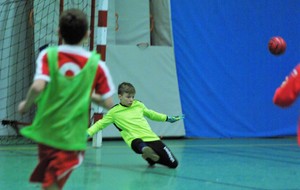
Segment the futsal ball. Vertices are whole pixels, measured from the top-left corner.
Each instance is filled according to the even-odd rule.
[[[269,41],[268,46],[269,51],[274,55],[280,55],[284,53],[286,49],[287,44],[286,44],[285,40],[282,37],[278,36],[274,36],[276,37],[272,37]]]

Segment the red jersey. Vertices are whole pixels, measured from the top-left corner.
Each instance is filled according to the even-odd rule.
[[[59,69],[60,73],[66,76],[73,76],[77,75],[84,66],[91,55],[91,52],[86,50],[80,46],[68,45],[60,45],[58,48],[58,61]],[[96,75],[94,80],[93,87],[96,93],[102,95],[102,98],[105,99],[113,95],[115,88],[109,71],[105,63],[100,60],[98,64],[99,65],[97,71]],[[46,50],[43,50],[39,55],[37,59],[36,66],[36,72],[34,78],[34,80],[38,79],[42,79],[48,82],[51,80],[49,73],[48,61],[47,54]]]
[[[273,99],[274,104],[275,104],[281,107],[286,107],[291,105],[297,98],[300,92],[300,64],[298,64],[293,70],[280,87],[276,89]]]

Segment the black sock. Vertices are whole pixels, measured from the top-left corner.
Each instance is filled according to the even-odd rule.
[[[143,148],[147,146],[146,143],[142,142],[139,144],[139,148],[142,153],[143,149]]]

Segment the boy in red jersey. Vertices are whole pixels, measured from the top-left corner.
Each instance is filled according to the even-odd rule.
[[[293,70],[288,77],[286,77],[285,81],[282,82],[281,86],[276,89],[273,99],[274,104],[275,104],[281,107],[287,107],[291,105],[295,102],[299,95],[300,91],[300,64],[298,64]],[[298,143],[300,146],[300,123],[298,123]]]
[[[145,118],[146,117],[152,120],[157,121],[165,122],[165,121],[173,123],[183,118],[178,116],[168,117],[167,115],[148,109],[143,103],[139,101],[134,99],[135,93],[135,89],[133,85],[126,82],[124,82],[119,85],[118,90],[118,95],[120,103],[111,108],[108,112],[104,117],[89,128],[87,132],[90,137],[100,130],[104,129],[106,127],[111,124],[114,124],[116,128],[120,131],[121,136],[128,146],[132,148],[132,150],[138,154],[142,154],[142,157],[152,166],[157,163],[164,165],[170,168],[175,168],[179,165],[177,160],[171,151],[150,128],[149,124]]]
[[[63,45],[47,48],[40,53],[37,60],[36,72],[33,83],[29,89],[26,98],[19,105],[18,110],[20,114],[26,113],[35,102],[37,105],[37,111],[32,125],[21,129],[21,134],[26,137],[31,139],[38,143],[38,153],[39,163],[30,177],[30,181],[42,183],[42,187],[46,190],[55,189],[62,189],[66,181],[74,168],[80,165],[83,160],[83,154],[87,144],[86,132],[89,122],[89,107],[92,100],[107,109],[113,107],[113,101],[114,87],[110,73],[104,62],[100,61],[100,56],[94,52],[90,52],[82,48],[82,45],[89,35],[87,17],[82,11],[75,9],[71,9],[62,12],[59,22],[59,34],[63,41]]]

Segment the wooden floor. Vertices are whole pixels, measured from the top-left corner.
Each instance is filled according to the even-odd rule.
[[[297,146],[295,138],[273,138],[271,139],[189,139],[163,140],[173,152],[179,161],[179,165],[177,169],[170,169],[163,166],[157,165],[153,168],[148,167],[146,162],[138,155],[128,148],[126,144],[122,141],[103,141],[102,147],[97,149],[92,148],[90,144],[86,152],[85,159],[82,165],[74,171],[66,185],[64,190],[183,190],[241,190],[245,189],[254,190],[293,190],[300,189],[300,148]],[[35,144],[27,145],[5,145],[0,146],[0,189],[23,190],[40,189],[39,184],[32,184],[28,182],[28,178],[37,161],[37,153]]]

